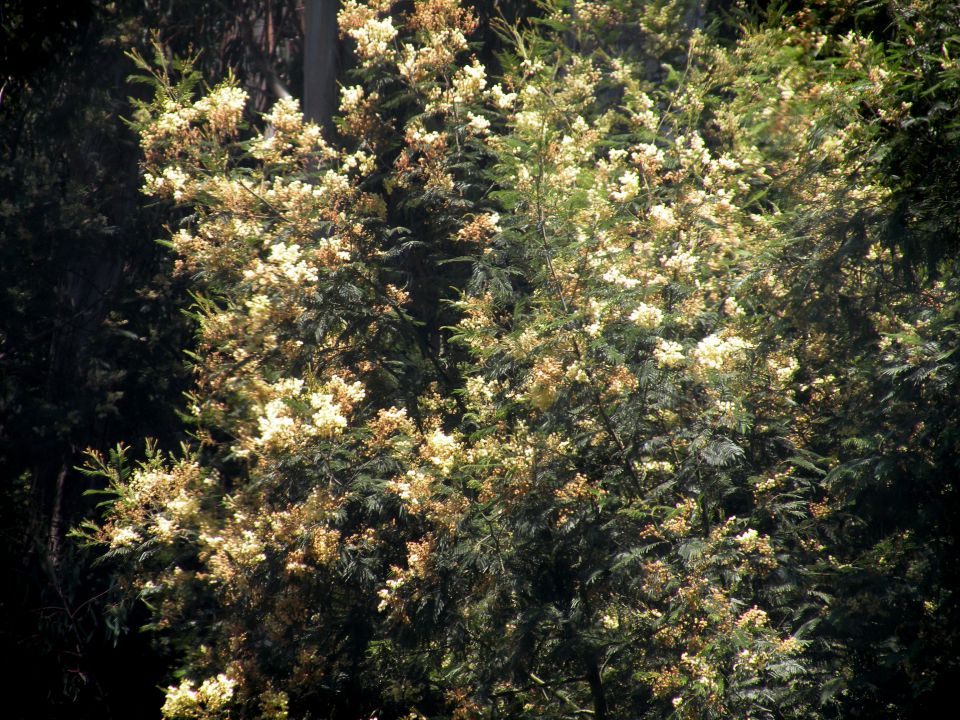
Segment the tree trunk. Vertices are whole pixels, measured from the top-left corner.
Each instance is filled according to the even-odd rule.
[[[67,465],[63,463],[58,474],[54,491],[54,496],[50,526],[48,549],[48,556],[51,567],[51,572],[57,573],[59,569],[61,550],[64,484],[68,469]]]
[[[594,706],[594,716],[595,720],[606,720],[607,712],[607,707],[604,688],[603,686],[599,664],[595,658],[588,659],[587,680],[590,687]]]
[[[337,92],[336,81],[339,62],[339,48],[337,22],[338,0],[304,0],[304,74],[303,109],[306,118],[319,124],[329,131],[332,127],[332,119],[337,107]]]

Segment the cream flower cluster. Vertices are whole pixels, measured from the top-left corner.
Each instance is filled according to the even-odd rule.
[[[617,189],[611,192],[611,198],[616,201],[621,202],[625,202],[633,199],[639,194],[640,188],[640,179],[638,173],[632,170],[627,170],[619,177],[619,185]]]
[[[490,126],[490,121],[482,115],[476,115],[472,112],[468,112],[467,115],[469,121],[466,127],[472,132],[479,135],[486,133]]]
[[[666,368],[674,368],[682,365],[685,361],[685,356],[683,351],[683,347],[679,342],[662,339],[657,340],[657,344],[653,354],[658,366]]]
[[[269,388],[277,396],[265,404],[262,413],[257,420],[259,435],[254,441],[254,445],[266,448],[279,449],[295,447],[303,438],[316,437],[329,439],[338,436],[348,424],[348,417],[354,405],[365,397],[365,391],[360,381],[349,383],[339,376],[335,375],[319,389],[303,395],[305,383],[298,378],[283,379]],[[293,408],[294,400],[307,402],[313,411],[308,420],[296,414]]]
[[[639,128],[651,130],[656,130],[659,122],[659,118],[654,110],[654,102],[646,93],[627,90],[625,97],[630,115],[630,120]]]
[[[197,111],[205,117],[213,130],[225,134],[235,133],[248,99],[247,93],[239,88],[225,85],[217,87],[208,95],[197,102],[194,106]]]
[[[364,4],[358,3],[354,0],[345,0],[338,14],[338,24],[342,35],[348,36],[356,42],[356,52],[363,66],[367,67],[386,60],[390,46],[397,36],[397,32],[391,17],[379,18],[377,10]]]
[[[314,123],[305,122],[301,112],[298,99],[293,98],[280,98],[264,117],[267,127],[250,142],[250,153],[252,157],[274,163],[287,161],[307,155],[328,160],[335,158],[337,154],[323,139],[320,127]]]
[[[630,160],[639,166],[646,176],[657,172],[663,164],[664,160],[664,155],[662,150],[651,144],[642,143],[635,146],[630,155]]]
[[[141,146],[146,149],[161,141],[169,139],[175,139],[186,133],[190,126],[197,119],[198,113],[196,107],[185,107],[171,100],[166,103],[164,109],[149,126],[141,132]]]
[[[259,436],[256,443],[266,447],[285,447],[292,446],[296,439],[296,423],[283,399],[277,398],[266,404],[262,415],[258,418]]]
[[[630,314],[629,319],[639,327],[647,330],[654,329],[662,323],[663,317],[663,313],[659,308],[641,302],[640,305]]]
[[[179,686],[171,686],[167,688],[165,702],[162,709],[163,716],[167,718],[198,718],[222,711],[230,702],[234,696],[236,681],[223,672],[214,677],[204,680],[200,687],[195,689],[192,681],[184,679]]]
[[[649,208],[648,214],[650,219],[654,226],[660,229],[669,229],[675,227],[677,223],[676,217],[672,208],[661,204],[656,204]]]
[[[300,109],[299,102],[296,98],[280,98],[273,106],[271,110],[264,118],[275,131],[286,134],[292,134],[297,132],[303,127],[303,117]]]
[[[390,578],[385,581],[385,586],[377,591],[377,595],[380,599],[378,606],[378,611],[383,612],[387,610],[395,601],[395,596],[397,592],[406,582],[406,578],[401,575],[399,569],[397,571],[399,576]]]
[[[361,27],[350,32],[351,37],[358,42],[358,54],[365,59],[374,59],[386,54],[389,44],[397,37],[397,31],[394,27],[392,19],[388,17],[383,19],[371,19]]]
[[[288,245],[281,243],[276,243],[271,246],[269,258],[270,262],[276,266],[279,273],[294,283],[317,282],[317,269],[309,266],[303,261],[300,246],[296,243]]]
[[[387,486],[389,491],[397,495],[401,500],[415,506],[423,505],[429,498],[432,492],[431,487],[431,480],[429,476],[418,470],[408,470],[406,474],[400,479],[391,480]]]
[[[711,370],[721,370],[728,366],[733,360],[745,350],[751,348],[752,344],[737,336],[722,337],[716,334],[712,334],[702,339],[697,345],[693,353],[693,359],[700,368]]]
[[[149,196],[171,197],[178,202],[186,199],[191,181],[189,175],[176,166],[167,166],[163,170],[161,175],[146,173],[144,177],[143,193]]]
[[[326,438],[333,437],[340,433],[347,424],[347,420],[341,413],[340,404],[335,402],[332,395],[327,393],[313,393],[310,397],[310,405],[315,411],[311,418],[312,425],[308,428],[311,433]]]
[[[341,91],[340,110],[341,114],[347,114],[353,112],[359,108],[365,96],[365,91],[363,87],[359,85],[343,87]]]
[[[755,628],[761,628],[767,626],[769,622],[768,614],[765,611],[754,606],[746,611],[737,619],[736,623],[737,627],[744,628],[754,627]]]
[[[304,284],[315,283],[318,278],[318,270],[303,259],[300,246],[295,243],[288,245],[278,242],[270,246],[270,253],[266,262],[258,259],[244,271],[244,276],[247,281],[261,287],[276,285],[284,280],[299,286]]]
[[[677,250],[672,256],[661,256],[661,262],[664,267],[673,271],[682,276],[689,275],[693,273],[696,268],[699,258],[692,250]]]
[[[618,267],[612,267],[603,274],[602,279],[609,283],[621,286],[628,289],[632,289],[638,287],[643,282],[639,279],[625,275]]]
[[[465,66],[456,72],[453,78],[452,98],[455,103],[462,104],[474,102],[487,85],[486,72],[484,65],[474,58],[471,64]]]
[[[795,356],[778,357],[774,356],[767,359],[766,363],[768,368],[780,383],[786,383],[794,376],[799,368],[799,364]]]
[[[733,538],[744,552],[751,553],[756,553],[761,556],[767,558],[772,558],[773,554],[773,548],[769,536],[760,534],[757,530],[750,528]]]
[[[460,444],[454,436],[445,434],[439,429],[434,431],[425,437],[426,442],[425,455],[427,460],[439,469],[442,474],[449,474],[455,465],[457,459],[461,452]]]
[[[110,548],[114,549],[122,547],[128,547],[139,543],[142,539],[139,533],[130,526],[124,525],[116,528],[110,535]]]
[[[517,99],[517,93],[505,92],[501,84],[496,84],[488,90],[488,95],[492,103],[499,109],[504,110],[508,110],[512,108]]]

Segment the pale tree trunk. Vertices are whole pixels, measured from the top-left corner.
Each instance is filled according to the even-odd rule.
[[[337,22],[338,0],[304,0],[304,79],[303,106],[305,117],[323,126],[329,131],[332,127],[332,119],[337,107],[337,92],[336,81],[339,62],[339,48]]]
[[[53,505],[49,531],[48,556],[53,574],[59,571],[61,553],[63,502],[64,487],[68,468],[65,463],[60,470],[55,484]]]

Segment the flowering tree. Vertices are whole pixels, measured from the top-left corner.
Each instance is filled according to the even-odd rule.
[[[820,578],[839,567],[828,546],[840,498],[831,493],[836,444],[818,439],[815,426],[836,413],[840,389],[825,342],[788,327],[800,286],[785,271],[811,250],[794,230],[844,216],[847,201],[880,208],[887,192],[872,182],[851,183],[847,152],[870,138],[870,126],[815,57],[824,52],[876,80],[867,97],[882,97],[883,86],[869,42],[858,36],[827,37],[818,26],[760,27],[725,46],[696,27],[684,3],[556,3],[531,28],[498,27],[511,46],[494,78],[468,45],[477,20],[453,0],[425,0],[396,15],[389,1],[350,2],[340,10],[340,30],[357,54],[356,84],[341,89],[341,146],[331,146],[290,100],[281,100],[249,134],[242,124],[245,95],[229,82],[194,100],[190,73],[178,80],[157,69],[158,97],[138,118],[146,161],[145,192],[187,209],[170,243],[197,284],[196,443],[175,459],[152,454],[129,473],[119,458],[93,461],[117,494],[104,523],[88,532],[125,563],[128,586],[155,609],[156,628],[181,648],[181,681],[167,690],[166,717],[406,716],[411,717],[810,717],[819,714],[828,674],[844,662],[817,627],[830,602]]]

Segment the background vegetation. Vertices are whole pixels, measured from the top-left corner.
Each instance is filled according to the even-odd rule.
[[[689,0],[463,4],[446,0],[277,3],[3,3],[0,202],[0,517],[6,578],[0,597],[8,692],[35,702],[30,717],[237,717],[916,717],[933,712],[957,680],[958,274],[958,14],[951,2],[720,5]]]

